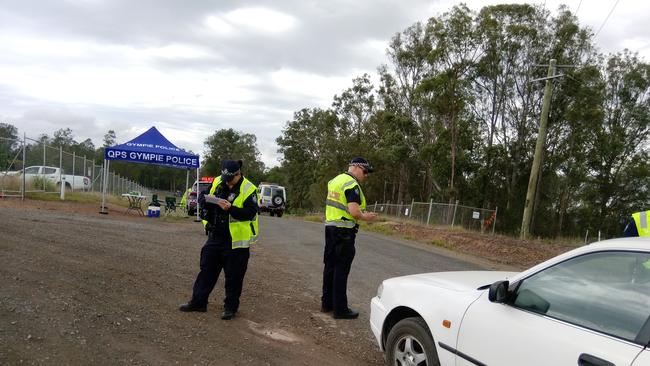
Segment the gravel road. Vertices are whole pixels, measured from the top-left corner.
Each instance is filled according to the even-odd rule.
[[[188,299],[198,267],[200,249],[205,239],[201,226],[190,219],[164,220],[125,216],[122,208],[112,207],[109,216],[98,215],[96,205],[31,201],[22,202],[0,199],[0,364],[95,365],[133,364],[146,365],[381,365],[383,361],[368,325],[369,302],[381,280],[393,276],[434,271],[478,269],[486,267],[485,263],[428,246],[401,241],[370,233],[360,233],[357,240],[357,253],[350,276],[348,296],[352,307],[362,312],[358,320],[336,320],[319,312],[324,230],[321,224],[292,219],[263,216],[261,222],[262,241],[252,250],[238,317],[231,321],[219,320],[223,291],[223,278],[216,284],[207,313],[180,313],[176,307]]]

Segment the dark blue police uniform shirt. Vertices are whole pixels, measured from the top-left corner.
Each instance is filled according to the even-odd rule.
[[[345,190],[345,195],[348,203],[353,202],[357,202],[360,206],[361,202],[361,195],[360,188],[358,185],[353,188],[352,188]],[[353,179],[354,177],[348,173],[345,174],[349,174]]]

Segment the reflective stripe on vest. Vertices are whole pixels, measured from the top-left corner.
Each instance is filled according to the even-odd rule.
[[[360,209],[364,210],[366,206],[365,197],[357,181],[348,174],[344,173],[337,176],[328,182],[328,193],[326,201],[326,219],[325,226],[332,226],[350,228],[355,227],[357,221],[349,212],[347,199],[345,195],[345,190],[358,187],[361,200]]]
[[[633,214],[632,216],[634,219],[638,234],[641,237],[650,237],[650,227],[649,223],[650,215],[649,216],[650,211],[644,211],[638,212]]]
[[[240,221],[229,216],[229,229],[232,241],[232,249],[243,248],[249,248],[251,244],[256,243],[259,237],[259,219],[257,213],[252,221]],[[242,176],[243,181],[240,186],[240,193],[232,203],[232,206],[242,208],[244,203],[249,196],[257,191],[257,189],[249,180]],[[219,177],[213,181],[209,194],[213,195],[217,187],[221,182],[221,178]],[[207,222],[203,221],[205,226]]]

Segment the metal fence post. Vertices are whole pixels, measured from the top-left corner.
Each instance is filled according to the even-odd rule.
[[[460,200],[456,200],[454,208],[454,212],[453,214],[451,227],[453,227],[454,226],[456,214],[459,201]]]
[[[83,177],[86,177],[87,175],[87,163],[86,156],[84,156],[83,169]],[[85,187],[85,183],[84,185],[82,180],[83,191],[86,191]]]
[[[494,217],[492,231],[493,236],[495,232],[495,227],[497,218],[498,206],[495,208]]]
[[[75,185],[75,176],[76,170],[75,172],[76,156],[76,152],[73,152],[72,172],[72,191],[74,191]]]
[[[412,217],[412,213],[414,204],[414,198],[412,198],[412,200],[409,211],[409,215],[408,215],[410,219]]]
[[[63,160],[63,155],[62,146],[60,146],[60,150],[59,169],[60,199],[63,200],[65,199],[65,185],[63,173],[63,168],[62,164]]]
[[[430,218],[432,210],[433,199],[430,200],[430,201],[428,213],[427,218],[427,224],[428,226],[430,222]]]
[[[43,143],[43,164],[41,165],[45,166],[47,165],[46,160],[46,145],[44,141]],[[45,180],[43,176],[42,187],[44,192],[46,192],[46,178]]]
[[[26,133],[24,133],[23,144],[23,156],[22,167],[23,171],[22,178],[21,200],[23,201],[25,200],[26,182],[26,173],[25,169],[26,155]]]

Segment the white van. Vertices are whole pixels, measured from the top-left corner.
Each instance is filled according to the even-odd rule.
[[[259,206],[261,212],[269,212],[270,216],[276,215],[281,218],[285,210],[286,196],[285,188],[276,183],[261,182],[258,187]]]

